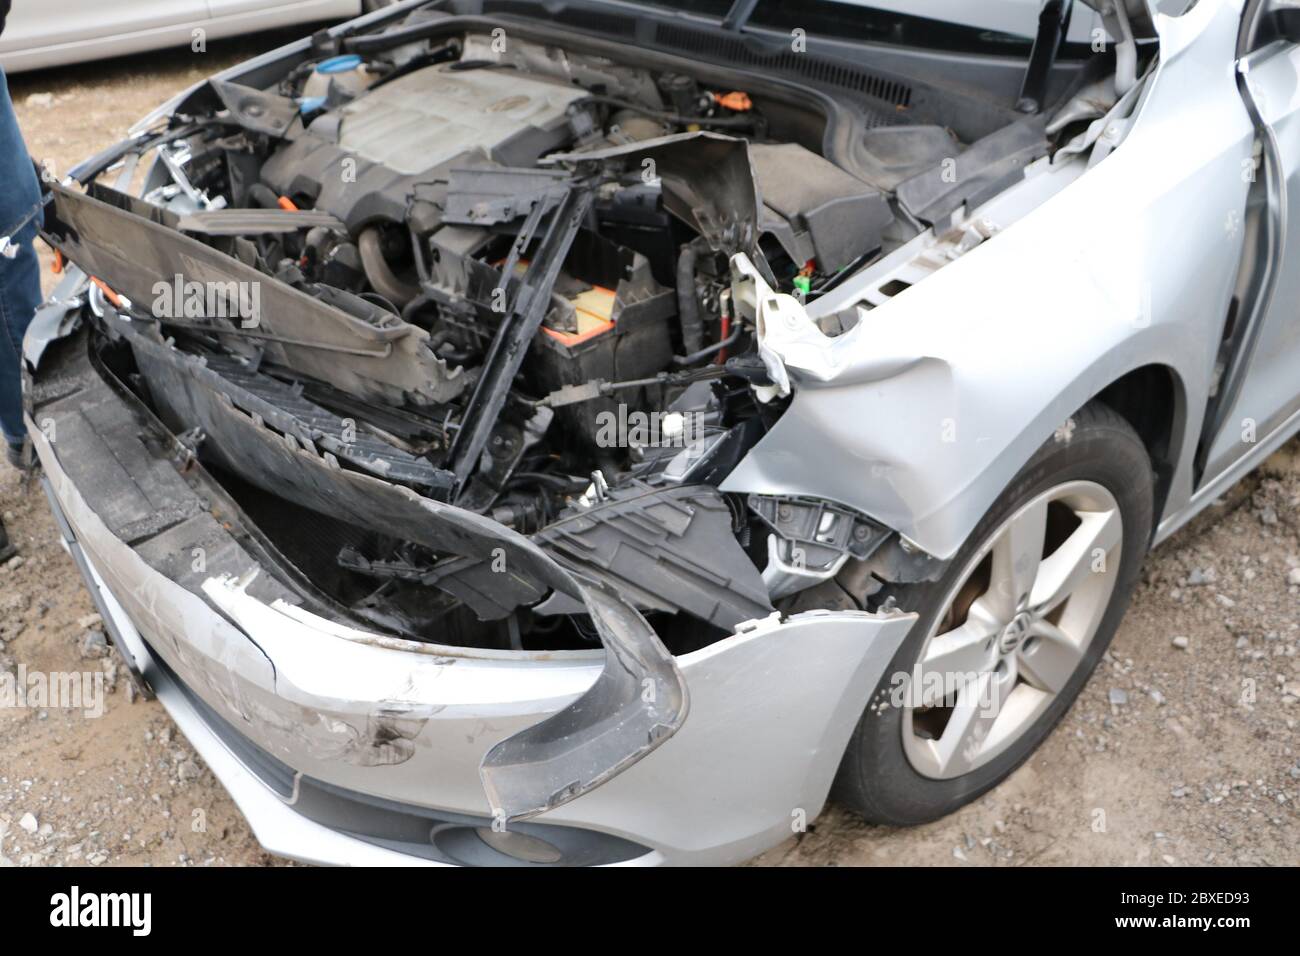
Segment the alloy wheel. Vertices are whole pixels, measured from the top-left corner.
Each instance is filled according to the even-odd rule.
[[[993,760],[1034,724],[1076,673],[1105,613],[1116,584],[1123,536],[1121,512],[1113,495],[1098,483],[1072,480],[1043,492],[1017,510],[986,539],[944,599],[943,610],[924,642],[905,688],[902,727],[904,750],[914,770],[927,777],[947,780],[970,772]]]

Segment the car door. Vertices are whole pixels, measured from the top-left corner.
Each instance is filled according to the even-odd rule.
[[[67,0],[54,4],[41,0],[14,0],[0,42],[0,53],[71,44],[146,31],[177,24],[202,21],[208,14],[207,0]]]
[[[1300,413],[1300,44],[1284,38],[1273,17],[1280,6],[1300,10],[1294,0],[1261,0],[1246,4],[1245,18],[1258,17],[1258,29],[1246,25],[1245,51],[1238,64],[1246,98],[1267,130],[1263,144],[1262,164],[1258,177],[1275,177],[1277,185],[1268,201],[1279,236],[1273,255],[1274,277],[1260,313],[1252,318],[1257,327],[1237,329],[1241,339],[1234,352],[1221,357],[1217,390],[1210,400],[1207,439],[1203,444],[1202,483],[1213,479]],[[1229,320],[1228,332],[1252,319],[1245,301],[1238,313]]]

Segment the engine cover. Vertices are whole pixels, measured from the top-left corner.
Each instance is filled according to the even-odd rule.
[[[456,71],[444,63],[418,70],[372,89],[343,106],[320,115],[262,166],[261,180],[278,193],[339,216],[353,231],[373,219],[401,220],[418,183],[422,197],[439,203],[448,171],[455,166],[491,161],[510,166],[531,166],[543,155],[568,143],[573,136],[567,116],[568,108],[587,93],[570,85],[522,75],[516,71],[485,68]]]

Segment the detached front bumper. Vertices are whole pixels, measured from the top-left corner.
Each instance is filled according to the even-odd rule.
[[[123,399],[84,363],[84,356],[27,419],[53,506],[117,644],[231,794],[268,851],[305,861],[339,864],[417,862],[484,864],[525,862],[483,841],[493,822],[478,770],[488,748],[572,704],[601,674],[604,652],[502,652],[418,644],[363,631],[313,614],[279,596],[270,575],[230,534],[222,517],[171,464],[149,453]],[[912,623],[914,615],[879,616],[860,612],[810,612],[743,624],[733,636],[677,660],[692,697],[689,718],[675,736],[637,763],[585,795],[508,830],[541,839],[552,849],[537,858],[562,863],[722,864],[743,860],[785,839],[793,822],[819,814],[853,726]],[[106,494],[114,485],[176,519],[125,531]]]

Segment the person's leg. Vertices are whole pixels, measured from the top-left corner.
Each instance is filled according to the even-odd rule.
[[[0,69],[0,185],[0,236],[9,236],[11,245],[0,257],[0,427],[10,462],[17,461],[12,449],[21,447],[24,435],[21,392],[22,339],[40,301],[39,265],[33,243],[41,223],[40,215],[19,229],[19,224],[29,216],[40,200],[39,183],[17,124],[3,71]]]

